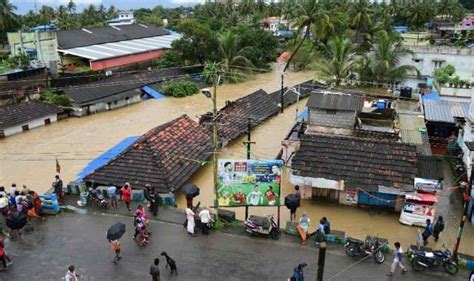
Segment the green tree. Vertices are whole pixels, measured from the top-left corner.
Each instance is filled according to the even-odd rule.
[[[373,10],[371,4],[366,0],[357,0],[350,8],[349,13],[351,17],[351,23],[352,27],[356,30],[356,38],[367,29],[368,26],[371,25],[372,21]]]
[[[298,29],[298,34],[304,30],[304,36],[300,39],[300,43],[296,46],[287,62],[286,67],[285,65],[284,71],[286,71],[290,64],[294,56],[302,46],[305,40],[309,38],[310,32],[312,30],[312,26],[318,21],[320,14],[318,10],[317,0],[304,0],[298,3],[295,7],[295,11],[293,15],[296,22],[295,24]]]
[[[74,1],[72,0],[70,0],[67,6],[67,11],[71,14],[75,13],[77,7]]]
[[[16,6],[15,6],[8,1],[10,0],[0,0],[0,29],[2,32],[6,30],[12,26],[12,23],[17,21],[17,18],[15,13],[13,12],[16,10]]]
[[[376,40],[372,46],[371,50],[359,64],[358,71],[362,80],[369,81],[376,81],[382,83],[395,82],[411,73],[418,73],[418,70],[414,66],[406,65],[400,65],[401,58],[407,55],[414,54],[411,51],[404,47],[399,36],[395,34],[390,34],[384,31],[378,33]]]
[[[44,23],[50,23],[54,20],[56,15],[55,10],[51,7],[44,5],[40,8],[39,12],[40,16]]]
[[[164,52],[164,53],[159,59],[157,63],[157,67],[161,69],[164,68],[177,67],[182,66],[185,64],[184,63],[175,51],[171,50],[168,50]]]
[[[238,49],[239,43],[239,39],[237,35],[232,32],[233,31],[228,30],[218,36],[218,45],[217,60],[221,63],[222,69],[225,73],[224,80],[233,83],[245,80],[245,73],[250,73],[250,71],[246,68],[254,66],[249,59],[243,53],[243,49]]]
[[[320,54],[320,58],[317,62],[316,67],[318,74],[329,82],[333,83],[337,86],[350,77],[354,68],[355,58],[355,53],[352,46],[352,42],[348,38],[334,37],[325,44]]]
[[[246,25],[240,25],[231,29],[234,34],[238,34],[239,39],[237,47],[246,58],[250,59],[253,65],[258,68],[270,68],[269,63],[275,60],[277,53],[278,41],[276,37],[270,32],[266,31],[262,29],[256,29]]]
[[[180,57],[184,61],[188,64],[194,64],[196,63],[203,64],[207,61],[211,61],[215,60],[216,54],[218,47],[218,43],[216,34],[209,27],[194,20],[185,20],[178,26],[177,31],[182,34],[182,38],[175,40],[172,44],[172,48]]]

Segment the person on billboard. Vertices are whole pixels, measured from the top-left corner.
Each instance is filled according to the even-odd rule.
[[[242,191],[242,188],[240,187],[238,187],[237,192],[234,192],[233,197],[233,203],[240,205],[243,205],[245,203],[246,199],[245,195]]]
[[[257,206],[263,203],[263,196],[261,191],[259,190],[258,185],[255,185],[254,190],[248,194],[247,200],[247,204]]]
[[[275,205],[276,201],[276,195],[271,186],[269,186],[269,187],[265,194],[268,200],[268,205]]]
[[[232,164],[231,162],[227,162],[225,163],[224,164],[224,170],[220,173],[220,177],[221,181],[224,186],[227,186],[231,184],[233,179],[233,169]]]
[[[276,166],[278,165],[273,165],[272,168],[272,174],[271,174],[273,177],[273,182],[279,184],[280,184],[281,180],[281,171],[280,167]]]
[[[218,199],[218,205],[221,206],[229,206],[230,204],[230,196],[229,198],[228,193],[227,191],[223,191],[220,195]]]

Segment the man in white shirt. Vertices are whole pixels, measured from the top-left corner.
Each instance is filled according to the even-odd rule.
[[[200,219],[202,228],[202,231],[204,235],[208,235],[209,233],[209,225],[211,221],[211,216],[209,211],[205,206],[202,211],[199,214]]]
[[[117,187],[110,183],[108,188],[107,189],[107,193],[110,199],[110,203],[112,207],[112,208],[116,209],[118,208],[117,197]]]
[[[255,206],[257,206],[262,203],[263,203],[263,198],[261,190],[260,192],[257,184],[254,189],[254,191],[250,192],[247,197],[247,204]]]

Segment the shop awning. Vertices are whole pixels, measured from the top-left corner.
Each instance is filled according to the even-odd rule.
[[[414,193],[416,194],[410,195],[407,194],[405,198],[409,200],[413,200],[427,202],[437,202],[437,196],[432,194],[418,193]]]

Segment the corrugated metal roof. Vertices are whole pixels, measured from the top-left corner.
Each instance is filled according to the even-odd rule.
[[[99,60],[106,59],[151,51],[166,48],[171,48],[171,43],[176,40],[182,37],[178,34],[172,34],[170,35],[166,35],[130,40],[121,41],[110,43],[93,45],[68,49],[58,51],[68,54],[93,60]]]
[[[341,93],[322,91],[324,92],[319,92],[313,93],[308,101],[307,106],[309,108],[313,108],[335,110],[358,111],[362,111],[364,101],[364,97],[359,95],[354,95]]]
[[[61,30],[57,31],[58,45],[60,49],[69,49],[107,43],[146,38],[157,36],[169,35],[170,31],[153,25],[131,24],[130,25],[114,26],[96,27],[68,30]]]
[[[465,118],[469,116],[469,102],[452,102],[440,100],[424,100],[423,102],[425,113],[425,117],[427,121],[453,123],[455,123],[454,117]]]

